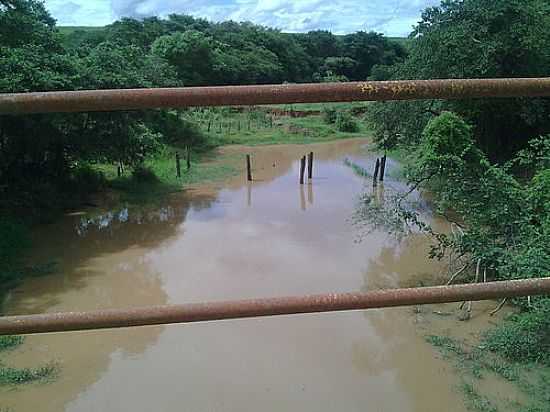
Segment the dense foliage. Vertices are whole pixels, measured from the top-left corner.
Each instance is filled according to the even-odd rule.
[[[423,13],[421,21],[410,35],[409,56],[401,65],[377,67],[373,71],[373,77],[379,79],[495,78],[548,76],[550,72],[550,3],[545,0],[445,0],[439,6],[426,9]],[[531,138],[550,132],[550,103],[548,99],[486,99],[450,101],[392,102],[375,104],[369,118],[376,130],[376,136],[379,143],[388,147],[403,143],[412,144],[419,142],[423,130],[429,120],[445,110],[455,111],[472,124],[477,144],[493,159],[500,159],[512,156],[516,150],[523,148]]]
[[[392,210],[404,220],[415,224],[435,236],[436,244],[432,251],[432,257],[454,256],[457,270],[465,264],[470,268],[461,274],[474,274],[476,266],[491,279],[499,280],[550,276],[550,100],[544,99],[518,98],[514,99],[485,99],[452,101],[384,102],[373,104],[368,113],[368,119],[374,129],[377,143],[381,148],[396,148],[408,154],[406,174],[412,187],[430,191],[439,213],[453,223],[453,234],[435,234],[398,196]],[[550,3],[544,0],[443,0],[440,6],[425,9],[421,20],[410,36],[409,55],[402,63],[373,67],[371,77],[378,80],[395,79],[541,77],[550,75]],[[550,363],[550,298],[516,299],[521,311],[508,322],[487,334],[485,346],[518,361],[537,361]],[[361,211],[368,211],[375,202],[366,195]],[[370,218],[362,213],[364,221]]]

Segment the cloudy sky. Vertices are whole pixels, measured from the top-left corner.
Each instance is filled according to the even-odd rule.
[[[439,0],[45,0],[46,6],[57,20],[59,25],[74,25],[99,26],[107,24],[121,17],[144,17],[153,15],[164,16],[173,13],[184,13],[214,21],[228,20],[243,21],[251,21],[258,24],[275,27],[287,32],[300,32],[318,29],[325,29],[340,34],[363,30],[374,30],[392,36],[402,36],[408,34],[412,27],[418,20],[422,9],[432,5],[439,4]]]

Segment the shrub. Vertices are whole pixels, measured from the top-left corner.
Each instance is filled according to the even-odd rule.
[[[89,164],[81,164],[74,168],[71,177],[71,188],[69,188],[72,192],[83,193],[91,193],[100,190],[105,184],[105,177],[100,171],[94,170]]]
[[[336,117],[336,126],[338,131],[343,132],[350,132],[350,133],[358,131],[358,126],[355,120],[349,113],[345,112],[339,112]]]
[[[327,124],[333,124],[335,123],[337,118],[337,114],[336,110],[330,107],[324,106],[322,110],[322,117],[323,121]]]
[[[135,180],[141,182],[153,182],[159,179],[157,177],[154,172],[154,171],[149,168],[142,165],[136,167],[133,171],[132,175]]]
[[[541,298],[531,310],[519,313],[512,316],[507,322],[488,332],[484,339],[486,345],[489,349],[502,355],[511,360],[520,362],[532,361],[550,365],[550,299],[546,298]]]
[[[23,343],[24,337],[22,336],[16,336],[8,335],[6,336],[0,336],[0,352],[13,349],[17,347]]]

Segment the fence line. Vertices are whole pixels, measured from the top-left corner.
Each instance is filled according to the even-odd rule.
[[[26,114],[34,113],[107,111],[206,106],[236,106],[248,105],[337,102],[390,100],[443,99],[526,97],[537,97],[550,96],[550,78],[516,78],[514,79],[460,79],[333,83],[231,86],[100,90],[18,93],[0,94],[0,114]]]

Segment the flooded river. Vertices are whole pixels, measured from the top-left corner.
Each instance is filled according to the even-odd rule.
[[[426,259],[426,237],[414,234],[400,242],[382,232],[373,232],[357,242],[359,231],[351,222],[357,196],[372,186],[343,163],[345,158],[373,164],[363,150],[364,140],[350,140],[321,145],[261,147],[247,150],[252,153],[255,182],[248,184],[242,176],[220,185],[197,187],[176,195],[153,208],[117,208],[99,213],[72,213],[56,223],[39,228],[34,235],[35,250],[31,262],[57,261],[56,272],[48,276],[28,280],[10,294],[4,308],[11,314],[136,307],[137,306],[335,292],[367,291],[380,288],[417,285],[420,279],[429,279],[441,269]],[[451,368],[424,339],[412,308],[277,317],[181,325],[29,336],[21,347],[5,356],[5,363],[16,366],[35,366],[53,362],[59,366],[59,375],[53,382],[0,389],[0,405],[17,411],[51,411],[283,411],[466,411]],[[298,185],[298,158],[310,151],[316,152],[313,183]],[[228,148],[238,153],[243,148]]]

